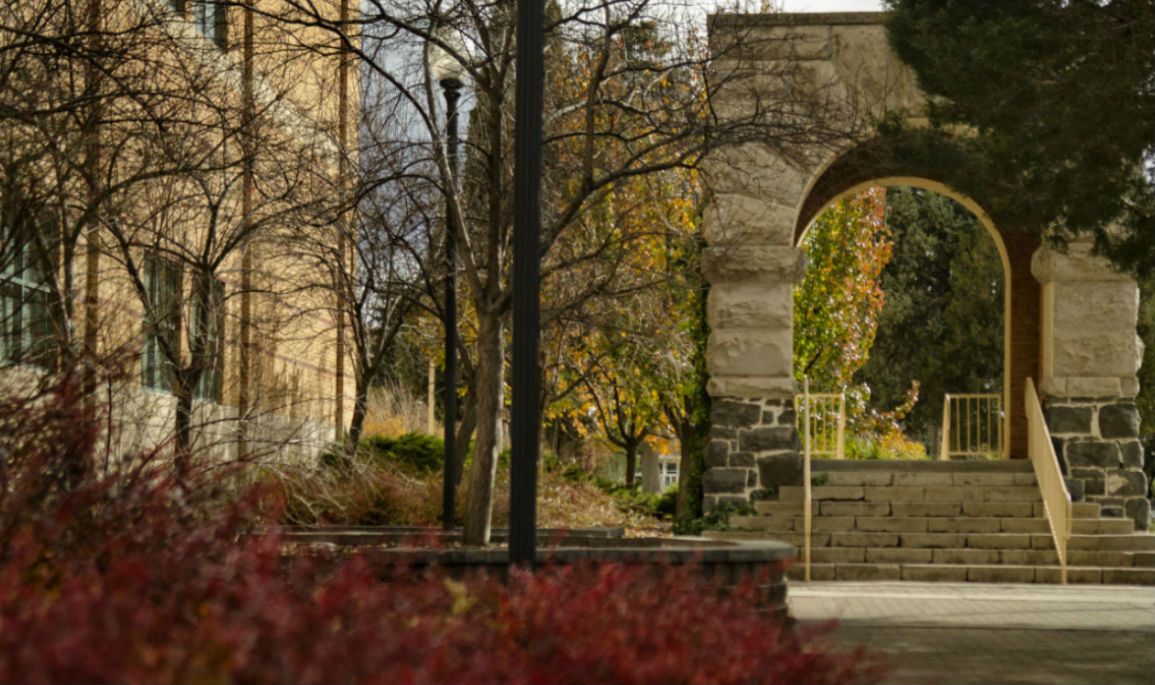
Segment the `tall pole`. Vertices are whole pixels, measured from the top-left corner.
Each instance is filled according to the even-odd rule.
[[[544,0],[518,0],[514,215],[512,406],[511,411],[511,473],[509,559],[511,564],[533,568],[536,554],[536,491],[540,410],[540,380],[538,366],[539,309],[540,191],[544,32]]]
[[[239,355],[237,412],[239,421],[238,457],[244,459],[249,455],[249,422],[253,401],[252,389],[253,349],[252,303],[254,256],[250,228],[253,211],[253,192],[255,181],[253,130],[255,113],[254,80],[254,14],[253,1],[249,0],[244,15],[243,31],[242,84],[242,141],[244,158],[241,196],[243,229],[245,240],[242,247],[241,294],[240,302],[241,314],[239,325],[240,348]]]
[[[455,420],[457,412],[457,372],[456,348],[457,344],[456,313],[456,228],[453,204],[455,192],[446,192],[446,270],[444,315],[445,349],[444,427],[443,528],[450,531],[454,526],[455,502]],[[447,154],[449,165],[449,180],[454,191],[457,186],[457,104],[462,83],[458,78],[444,78],[439,81],[446,99],[447,122]]]
[[[337,313],[334,369],[335,374],[334,441],[346,443],[344,439],[345,427],[344,403],[345,395],[345,310],[346,302],[344,286],[337,289]],[[338,165],[338,187],[343,203],[346,190],[348,149],[348,123],[347,119],[348,103],[348,52],[342,51],[338,58],[338,141],[341,152]],[[344,210],[338,218],[338,247],[339,273],[348,273],[349,260],[346,255],[349,249],[347,234],[349,227],[349,216]],[[342,27],[348,24],[348,0],[342,0],[340,4],[340,20]],[[352,459],[356,456],[357,445],[345,444],[346,458]]]

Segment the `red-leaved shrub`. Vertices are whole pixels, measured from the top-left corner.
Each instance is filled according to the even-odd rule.
[[[691,569],[606,566],[544,569],[535,574],[514,571],[507,582],[482,577],[454,580],[442,573],[375,569],[365,559],[286,554],[277,536],[252,534],[257,511],[269,511],[259,492],[236,497],[225,507],[196,483],[175,482],[164,468],[153,468],[146,477],[87,477],[33,496],[17,484],[39,482],[35,468],[51,468],[53,459],[26,439],[18,450],[5,436],[0,538],[0,682],[477,683],[515,682],[598,683],[855,683],[875,680],[882,671],[861,654],[837,654],[786,631],[754,607],[752,586],[721,594]],[[84,421],[84,416],[42,404],[16,408],[29,414],[24,425],[44,425],[63,435],[59,420]],[[13,510],[35,502],[37,509]]]

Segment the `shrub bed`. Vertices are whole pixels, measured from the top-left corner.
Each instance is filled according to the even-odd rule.
[[[133,467],[100,477],[75,465],[93,462],[96,432],[88,414],[52,401],[0,407],[39,437],[4,433],[0,471],[6,486],[0,493],[0,682],[201,682],[310,683],[315,682],[464,683],[485,682],[630,683],[653,682],[862,683],[875,681],[883,671],[860,653],[839,654],[766,618],[754,605],[752,584],[721,595],[689,569],[669,569],[657,578],[645,568],[610,565],[543,570],[535,574],[513,571],[507,583],[481,576],[457,581],[436,570],[419,573],[391,568],[389,582],[365,557],[289,554],[276,534],[253,535],[254,527],[280,515],[265,488],[225,498],[220,473],[184,471],[178,479],[153,455],[134,460]]]

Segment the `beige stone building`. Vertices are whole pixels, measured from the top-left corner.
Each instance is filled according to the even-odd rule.
[[[187,0],[19,0],[5,10],[0,42],[0,64],[10,107],[3,123],[0,255],[3,336],[0,340],[0,372],[9,386],[28,390],[65,369],[79,374],[107,414],[112,453],[123,454],[176,439],[223,456],[262,453],[308,458],[340,434],[351,402],[337,296],[331,286],[335,264],[347,264],[348,192],[355,167],[359,82],[352,58],[321,30],[285,22],[279,0],[240,4]],[[336,20],[354,11],[347,0],[317,4]],[[67,55],[51,54],[51,45],[74,46]],[[317,244],[332,246],[331,254],[310,249]],[[33,47],[17,51],[21,39]]]

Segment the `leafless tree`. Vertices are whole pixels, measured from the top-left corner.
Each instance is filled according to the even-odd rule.
[[[694,167],[704,153],[717,146],[753,141],[777,147],[830,142],[850,134],[837,123],[835,96],[813,87],[805,98],[771,102],[751,99],[749,111],[717,117],[710,98],[725,81],[751,77],[740,69],[721,74],[706,53],[704,36],[690,29],[683,9],[649,0],[576,0],[548,5],[546,25],[546,80],[541,256],[544,281],[574,279],[588,287],[571,289],[566,300],[544,302],[544,318],[588,300],[610,286],[614,269],[581,270],[602,257],[610,246],[628,244],[628,239],[611,231],[599,236],[582,236],[583,216],[601,206],[619,183],[672,168]],[[504,334],[512,303],[511,260],[515,54],[515,3],[510,0],[365,0],[358,15],[340,21],[302,0],[285,0],[292,10],[276,16],[287,25],[332,32],[341,48],[358,56],[367,85],[396,91],[419,125],[413,139],[428,141],[440,190],[445,194],[452,225],[458,226],[463,287],[476,328],[469,348],[472,370],[467,406],[476,416],[473,461],[467,492],[465,540],[473,545],[487,541],[502,408]],[[461,184],[453,183],[445,153],[437,91],[426,65],[430,48],[446,51],[465,68],[470,110]],[[789,78],[784,66],[762,65],[762,78]],[[728,43],[738,51],[762,37],[755,32]],[[566,249],[580,243],[580,252]]]

